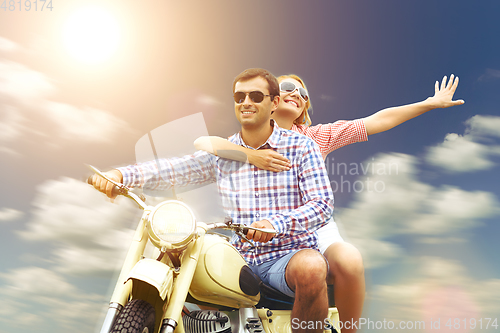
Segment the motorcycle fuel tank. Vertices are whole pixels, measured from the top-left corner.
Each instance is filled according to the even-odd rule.
[[[236,249],[227,241],[223,238],[217,235],[207,234],[203,245],[189,292],[197,300],[204,302],[236,308],[247,307],[253,306],[258,303],[260,296],[258,289],[258,285],[259,281],[254,277],[245,261]]]

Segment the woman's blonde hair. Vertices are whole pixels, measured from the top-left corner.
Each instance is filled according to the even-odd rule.
[[[312,108],[310,96],[309,99],[305,104],[304,110],[303,111],[299,117],[298,117],[294,120],[294,124],[298,125],[302,125],[309,126],[312,124],[308,111]],[[305,84],[302,79],[298,76],[294,74],[286,74],[288,75],[283,75],[278,77],[278,82],[280,82],[281,83],[284,79],[289,78],[297,80],[301,84],[303,88],[307,90],[307,88]]]

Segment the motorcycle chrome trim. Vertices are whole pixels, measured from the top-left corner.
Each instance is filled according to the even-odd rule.
[[[173,333],[175,330],[177,326],[177,322],[175,320],[168,318],[167,318],[163,320],[163,321],[160,333]]]
[[[163,263],[153,259],[142,259],[133,267],[129,275],[127,280],[134,279],[142,281],[152,286],[157,289],[162,300],[165,301],[168,293],[171,289],[173,282],[173,269]]]
[[[236,311],[232,311],[228,313],[230,319],[231,329],[232,332],[251,332],[248,328],[254,325],[259,324],[262,328],[262,323],[259,317],[257,310],[253,307],[248,307],[244,308],[241,308]]]
[[[111,330],[113,326],[116,319],[123,308],[123,306],[117,303],[110,303],[104,322],[102,327],[100,333],[109,333]]]

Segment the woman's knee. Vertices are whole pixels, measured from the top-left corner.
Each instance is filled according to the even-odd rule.
[[[331,244],[325,252],[325,257],[327,258],[330,268],[330,273],[335,276],[341,274],[339,275],[354,277],[364,275],[364,267],[361,254],[358,249],[349,243],[343,242]]]

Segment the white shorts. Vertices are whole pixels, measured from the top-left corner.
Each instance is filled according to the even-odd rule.
[[[327,248],[331,245],[336,242],[342,242],[344,241],[341,235],[340,235],[338,227],[335,221],[331,218],[327,223],[327,224],[316,231],[318,238],[318,246],[321,253],[324,254]]]

